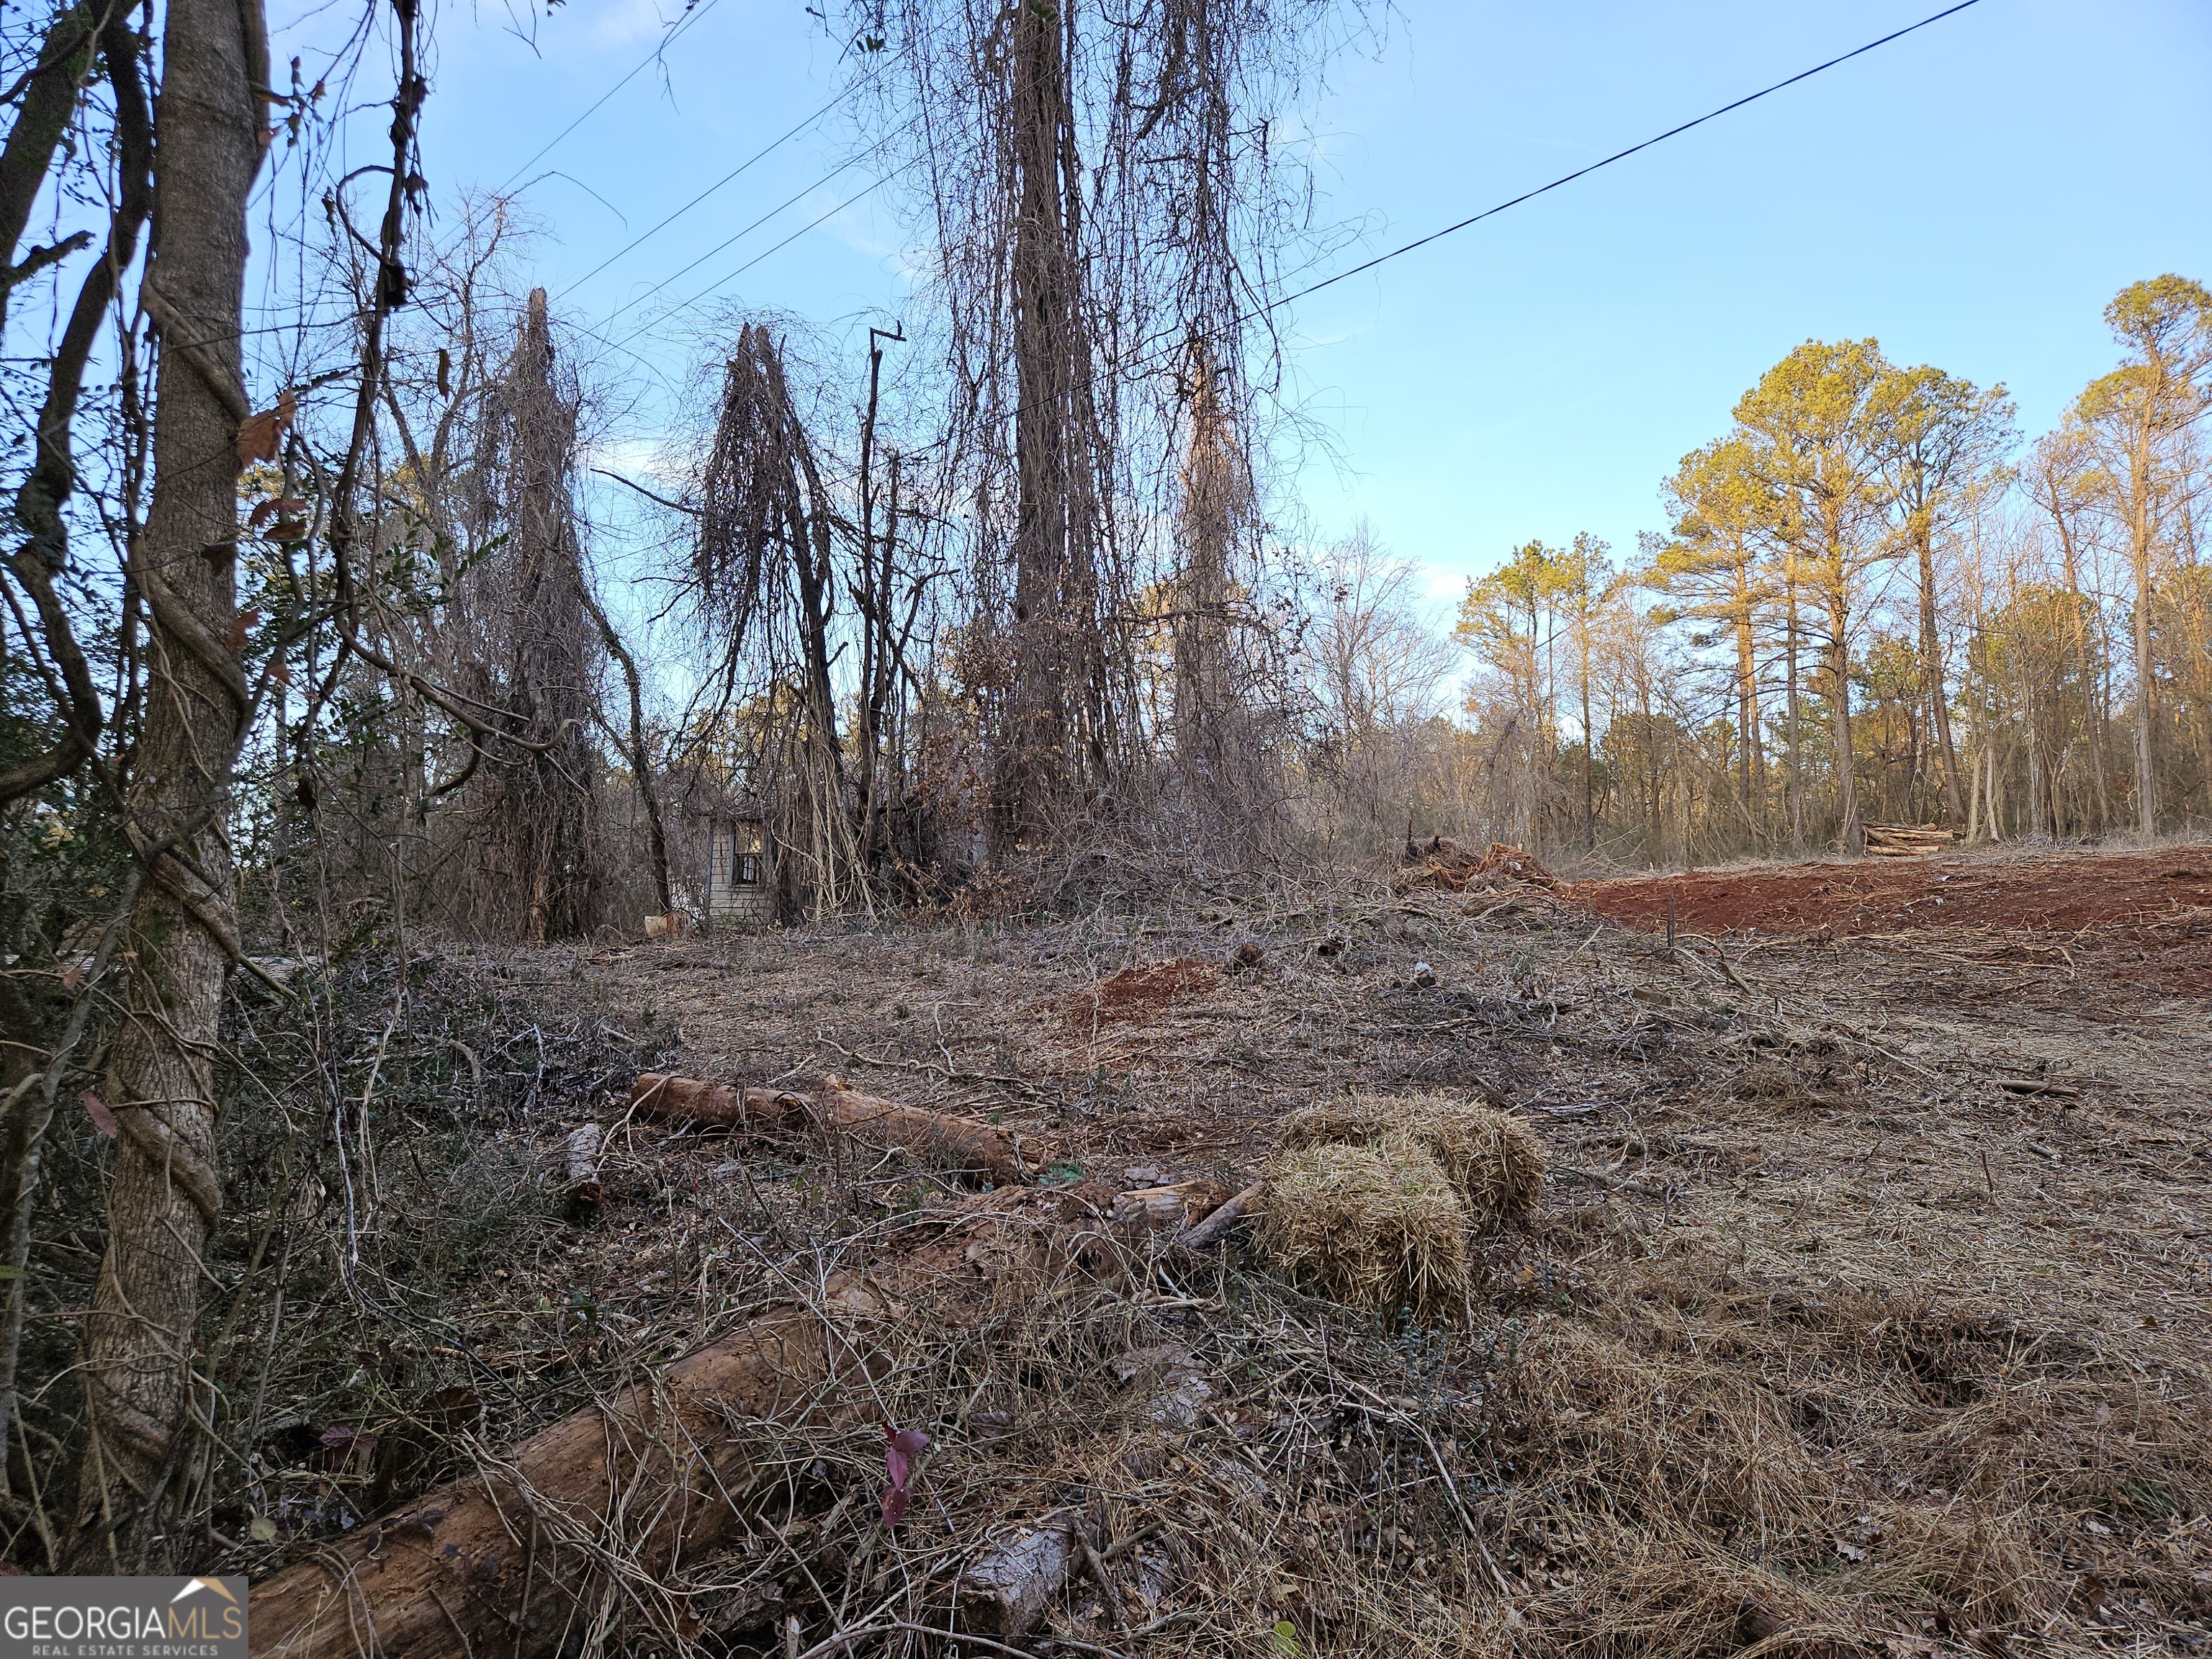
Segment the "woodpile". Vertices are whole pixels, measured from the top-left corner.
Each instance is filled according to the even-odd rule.
[[[884,1100],[831,1083],[819,1092],[740,1087],[666,1074],[644,1073],[635,1080],[630,1103],[632,1112],[659,1119],[725,1126],[744,1132],[769,1133],[799,1128],[849,1137],[902,1152],[931,1168],[969,1177],[1019,1182],[1034,1173],[1011,1131],[974,1120]]]
[[[1915,856],[1948,849],[1962,838],[1960,831],[1938,826],[1868,823],[1863,826],[1868,854],[1886,857]]]

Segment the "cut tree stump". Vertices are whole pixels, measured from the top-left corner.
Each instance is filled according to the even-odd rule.
[[[806,1126],[902,1150],[931,1167],[959,1175],[1010,1182],[1024,1181],[1032,1173],[1011,1131],[965,1117],[942,1114],[834,1085],[816,1094],[729,1085],[665,1074],[645,1073],[635,1081],[631,1109],[657,1118],[692,1121],[763,1132]]]
[[[565,1144],[564,1156],[569,1218],[572,1221],[586,1221],[597,1213],[605,1194],[599,1168],[603,1142],[603,1130],[598,1123],[586,1123],[572,1131]]]
[[[1028,1633],[1070,1577],[1078,1558],[1073,1536],[1077,1516],[1072,1510],[1024,1528],[977,1556],[963,1575],[955,1596],[957,1621],[963,1631],[1008,1640]]]
[[[1115,1224],[1142,1231],[1178,1231],[1212,1212],[1230,1197],[1228,1192],[1218,1183],[1201,1177],[1177,1183],[1125,1190],[1117,1195],[1110,1206],[1108,1218]]]
[[[772,1431],[837,1419],[863,1407],[831,1403],[831,1384],[862,1369],[850,1341],[833,1335],[813,1310],[792,1306],[759,1316],[733,1335],[678,1361],[659,1378],[544,1429],[498,1461],[275,1576],[252,1592],[249,1621],[253,1659],[543,1659],[580,1642],[611,1583],[594,1563],[612,1549],[637,1583],[651,1583],[720,1540],[755,1493],[779,1478],[772,1433],[732,1432],[736,1419]],[[891,1313],[894,1306],[849,1274],[828,1281],[825,1306],[862,1320]]]

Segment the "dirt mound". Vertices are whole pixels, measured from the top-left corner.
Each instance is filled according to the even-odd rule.
[[[1080,1032],[1115,1023],[1141,1023],[1152,1018],[1174,1001],[1205,993],[1218,981],[1222,971],[1215,965],[1195,957],[1185,957],[1145,965],[1131,965],[1103,980],[1073,1000],[1067,1012],[1070,1026]]]
[[[1553,893],[1564,885],[1534,856],[1509,844],[1494,842],[1481,854],[1446,836],[1437,836],[1425,842],[1408,842],[1403,866],[1392,880],[1393,890],[1401,893],[1426,889],[1438,890],[1504,890],[1517,883]]]

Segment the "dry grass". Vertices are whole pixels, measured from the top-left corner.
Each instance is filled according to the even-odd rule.
[[[1408,1135],[1436,1158],[1477,1224],[1528,1221],[1540,1204],[1548,1158],[1541,1140],[1527,1122],[1492,1109],[1435,1094],[1403,1096],[1354,1095],[1346,1101],[1304,1109],[1285,1121],[1279,1142],[1286,1150],[1328,1144],[1374,1145],[1392,1133]]]
[[[861,1419],[775,1447],[789,1479],[726,1550],[625,1600],[608,1643],[744,1658],[781,1651],[781,1620],[890,1656],[976,1650],[896,1626],[943,1626],[957,1571],[997,1537],[1071,1509],[1091,1531],[1107,1584],[1080,1567],[1048,1609],[1044,1633],[1118,1656],[1285,1655],[1407,1656],[2101,1655],[2202,1654],[2212,1613],[2211,1053],[2201,1000],[2160,999],[1991,933],[1686,945],[1681,955],[1566,908],[1542,926],[1440,895],[1313,887],[1265,902],[1035,927],[823,930],[580,957],[514,952],[529,994],[635,1033],[649,1009],[678,1070],[756,1082],[839,1072],[870,1091],[1005,1121],[1066,1190],[961,1200],[900,1165],[630,1126],[616,1140],[600,1226],[565,1234],[551,1224],[447,1304],[435,1343],[396,1341],[406,1380],[362,1386],[344,1421],[397,1432],[458,1369],[423,1357],[464,1343],[498,1375],[471,1431],[495,1445],[532,1419],[507,1393],[610,1388],[840,1266],[935,1263],[883,1346]],[[1082,1262],[1051,1204],[1104,1206],[1113,1189],[1204,1174],[1236,1187],[1354,1087],[1382,1097],[1482,1097],[1551,1157],[1546,1202],[1528,1224],[1468,1240],[1473,1319],[1406,1328],[1312,1296],[1249,1244],[1194,1262],[1124,1243]],[[887,1534],[876,1518],[884,1419],[933,1433],[908,1524]],[[360,1368],[354,1330],[288,1325],[278,1376],[302,1392]],[[264,1486],[303,1492],[356,1480],[307,1436],[300,1453],[263,1446]],[[1125,969],[1148,986],[1173,969],[1140,1019],[1070,1020],[1069,1010]],[[282,1539],[223,1559],[256,1574],[319,1538],[328,1504],[285,1512]],[[583,1101],[563,1101],[515,1130],[510,1156],[539,1170]],[[1249,939],[1266,948],[1250,972],[1195,975]]]
[[[1466,1207],[1445,1170],[1417,1139],[1388,1133],[1359,1145],[1324,1143],[1285,1149],[1267,1164],[1259,1204],[1258,1248],[1277,1269],[1295,1283],[1310,1285],[1340,1303],[1391,1316],[1402,1308],[1423,1320],[1464,1316],[1472,1288]]]

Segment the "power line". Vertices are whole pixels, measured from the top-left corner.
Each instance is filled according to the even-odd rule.
[[[1225,322],[1196,333],[1202,338],[1219,336],[1347,279],[1363,274],[1745,106],[1970,9],[1980,0],[1960,0],[1958,3],[1685,122],[1592,163],[1303,288],[1242,313]],[[1137,356],[1106,373],[1129,373],[1148,366],[1187,346],[1188,337]],[[1006,418],[1017,418],[1030,406],[1018,404]],[[922,448],[940,448],[951,441],[950,435]],[[1085,386],[1099,377],[1096,370],[1083,380]]]
[[[719,0],[703,0],[643,58],[611,88],[526,160],[498,188],[503,194],[532,166],[558,145],[641,73],[659,59],[666,48],[719,3]]]
[[[659,222],[605,258],[592,270],[568,284],[562,291],[562,297],[572,292],[728,185],[778,148],[807,129],[866,84],[866,78],[849,85],[815,111]]]
[[[1249,310],[1204,332],[1218,335],[1404,256],[1840,65],[1972,8],[1981,0],[1958,0],[1958,3],[1735,100],[1576,170],[1307,286]],[[627,350],[629,343],[676,313],[689,308],[791,242],[920,163],[918,159],[887,173],[646,325],[614,342],[597,336],[612,349]],[[608,320],[641,302],[857,162],[857,156],[610,314]],[[1135,356],[1110,372],[1131,372],[1158,361],[1186,343],[1180,341]],[[1027,406],[1020,405],[1008,417],[1018,416]],[[940,447],[950,437],[926,447]]]
[[[813,191],[859,164],[866,157],[855,155],[811,183],[722,241],[661,279],[642,292],[616,307],[602,319],[603,325],[611,324],[616,318],[647,300],[679,278],[766,223],[778,214],[804,199]],[[872,190],[892,175],[886,175],[866,187]],[[694,301],[687,301],[674,309],[680,310]],[[801,228],[801,231],[813,228],[811,224]],[[753,261],[740,269],[748,269]],[[786,243],[778,243],[775,246],[781,247]],[[816,220],[813,224],[821,223],[822,220]],[[865,190],[859,194],[863,195],[868,192]]]
[[[1273,301],[1237,321],[1277,309],[1454,234],[1776,93],[1971,8],[1980,0],[1960,0],[1959,3],[1676,126],[1565,175]]]
[[[907,165],[874,179],[851,196],[838,204],[684,301],[680,301],[655,319],[625,336],[621,340],[605,343],[615,349],[627,349],[629,343],[710,295],[769,257],[918,164],[910,161]]]

